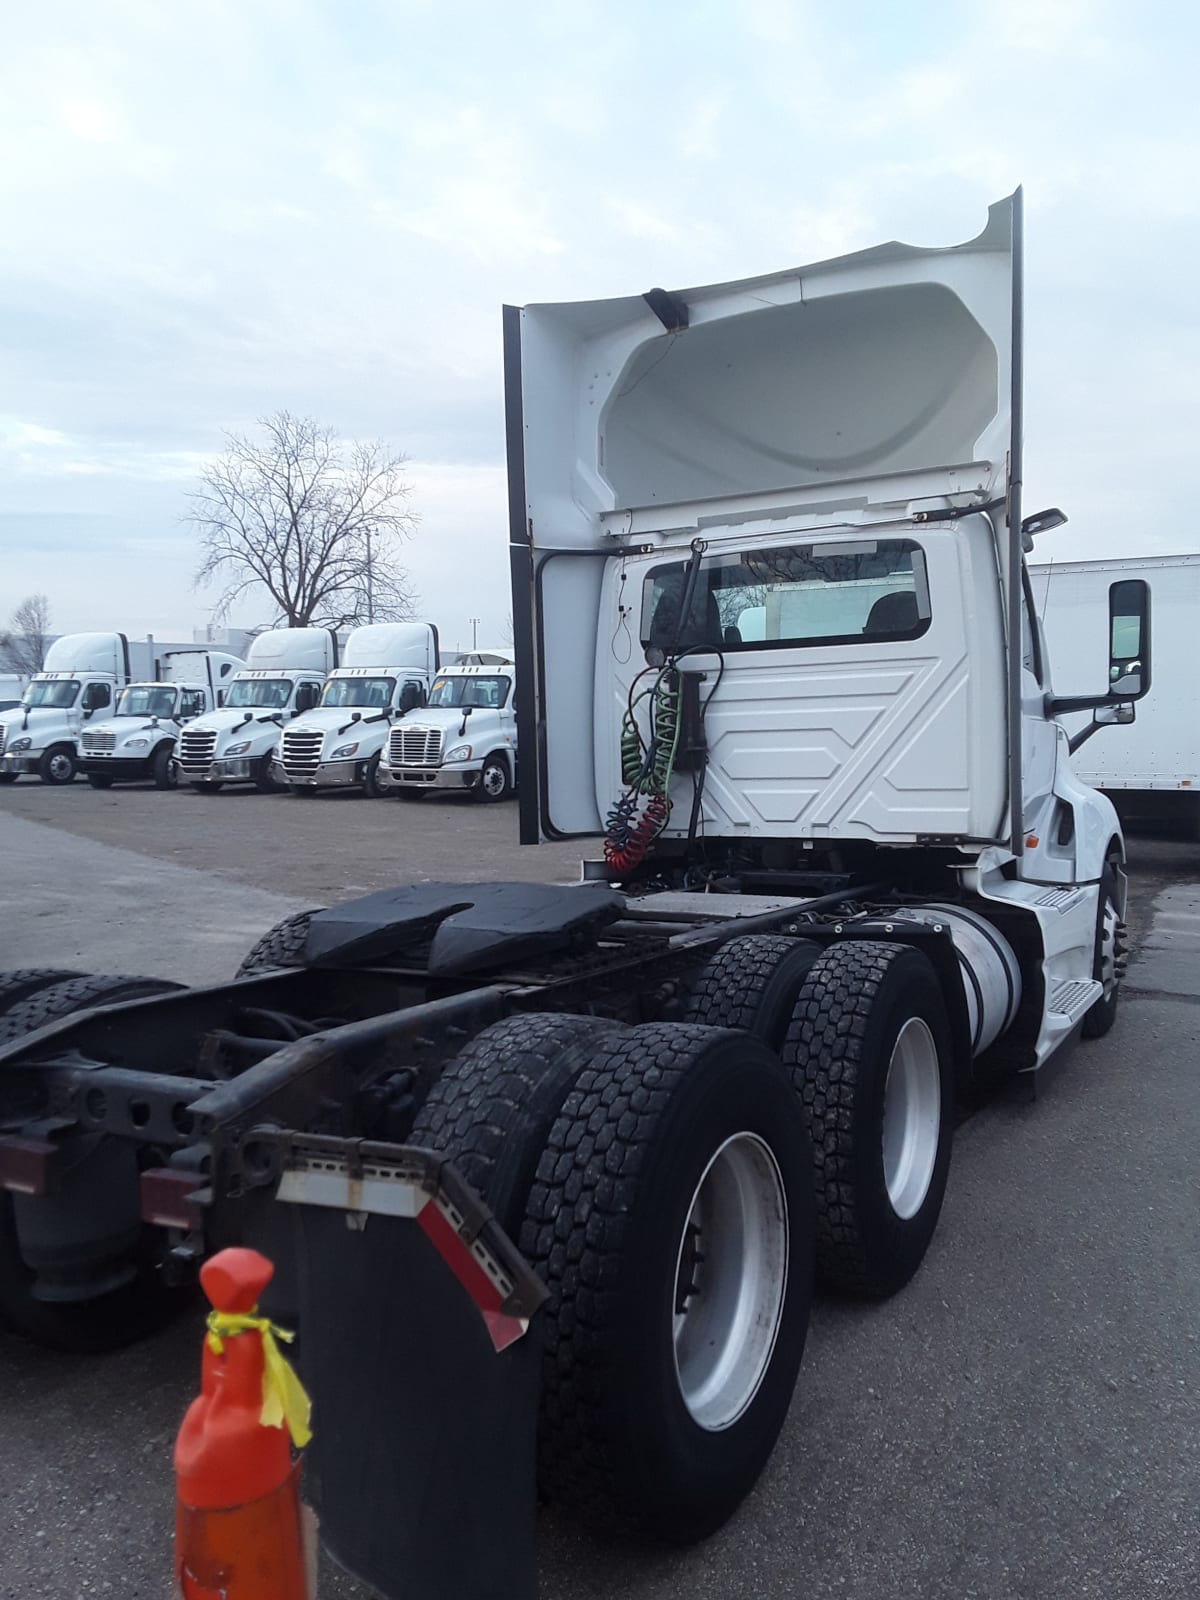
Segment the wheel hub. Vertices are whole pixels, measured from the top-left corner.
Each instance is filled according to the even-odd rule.
[[[907,1221],[918,1212],[928,1192],[936,1163],[941,1123],[941,1088],[937,1047],[927,1023],[921,1017],[910,1017],[901,1028],[891,1054],[885,1088],[882,1143],[884,1176],[889,1200],[897,1215]]]
[[[673,1335],[675,1369],[683,1401],[694,1422],[710,1432],[732,1425],[750,1405],[771,1362],[786,1297],[789,1228],[786,1196],[779,1169],[771,1150],[758,1135],[746,1132],[731,1136],[711,1158],[695,1190],[680,1239],[675,1272]]]

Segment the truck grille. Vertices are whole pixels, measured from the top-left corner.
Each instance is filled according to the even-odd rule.
[[[389,765],[393,767],[432,766],[439,765],[442,757],[442,731],[412,727],[392,729],[389,744]]]
[[[183,771],[196,770],[207,770],[211,764],[215,754],[217,735],[216,730],[184,730],[181,734],[179,745],[179,765]]]
[[[82,735],[81,742],[84,750],[96,752],[110,752],[114,750],[116,737],[113,731],[85,731]]]
[[[3,755],[6,746],[7,728],[5,725],[0,725],[0,755]]]
[[[320,763],[324,734],[320,731],[288,730],[283,734],[282,749],[282,764],[290,778],[310,776],[316,773]]]

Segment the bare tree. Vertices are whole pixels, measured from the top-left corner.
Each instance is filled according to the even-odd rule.
[[[412,617],[416,595],[398,558],[400,542],[414,533],[420,518],[408,505],[411,489],[404,476],[405,457],[379,441],[346,442],[330,427],[281,411],[259,420],[261,440],[228,433],[226,451],[204,470],[188,518],[199,530],[203,552],[195,584],[221,583],[213,615],[221,619],[241,597],[264,588],[277,609],[279,624],[339,626],[366,621],[401,620]]]
[[[9,669],[25,676],[30,676],[42,670],[50,639],[49,627],[50,609],[47,595],[39,593],[26,597],[12,612],[8,629],[0,630],[0,655]]]

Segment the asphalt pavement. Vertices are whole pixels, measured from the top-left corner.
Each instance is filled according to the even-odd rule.
[[[791,1415],[766,1475],[731,1524],[701,1548],[672,1553],[600,1543],[549,1515],[539,1525],[541,1600],[690,1597],[694,1600],[1075,1600],[1200,1595],[1200,846],[1162,838],[1132,841],[1134,960],[1114,1032],[1076,1050],[1036,1102],[998,1098],[959,1127],[946,1206],[931,1252],[913,1284],[884,1306],[819,1299]],[[278,799],[41,790],[23,785],[0,794],[0,967],[59,959],[93,969],[147,971],[197,981],[229,971],[263,925],[278,915],[406,878],[574,877],[577,847],[518,851],[513,806]],[[165,1597],[171,1585],[171,1439],[198,1379],[199,1316],[146,1343],[104,1358],[68,1359],[0,1338],[0,1595],[5,1600]],[[326,1566],[322,1596],[363,1600],[367,1591]]]

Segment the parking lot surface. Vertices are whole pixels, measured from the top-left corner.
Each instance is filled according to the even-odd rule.
[[[691,1597],[695,1600],[917,1600],[1139,1600],[1200,1594],[1200,862],[1200,844],[1138,837],[1131,841],[1134,957],[1116,1028],[1107,1039],[1078,1047],[1035,1102],[1000,1097],[959,1127],[946,1207],[926,1264],[905,1292],[883,1306],[819,1299],[790,1418],[765,1477],[730,1525],[701,1548],[670,1552],[606,1545],[547,1515],[539,1528],[542,1600]],[[95,970],[151,971],[196,982],[229,973],[262,926],[291,910],[412,878],[574,878],[579,846],[517,850],[515,809],[433,799],[411,806],[383,802],[43,789],[23,784],[0,795],[0,967],[56,959]],[[173,1433],[198,1381],[200,1315],[149,1342],[105,1358],[67,1359],[0,1338],[0,1598],[113,1596],[159,1598],[170,1591]],[[366,1600],[361,1586],[327,1568],[320,1592],[337,1600]]]

